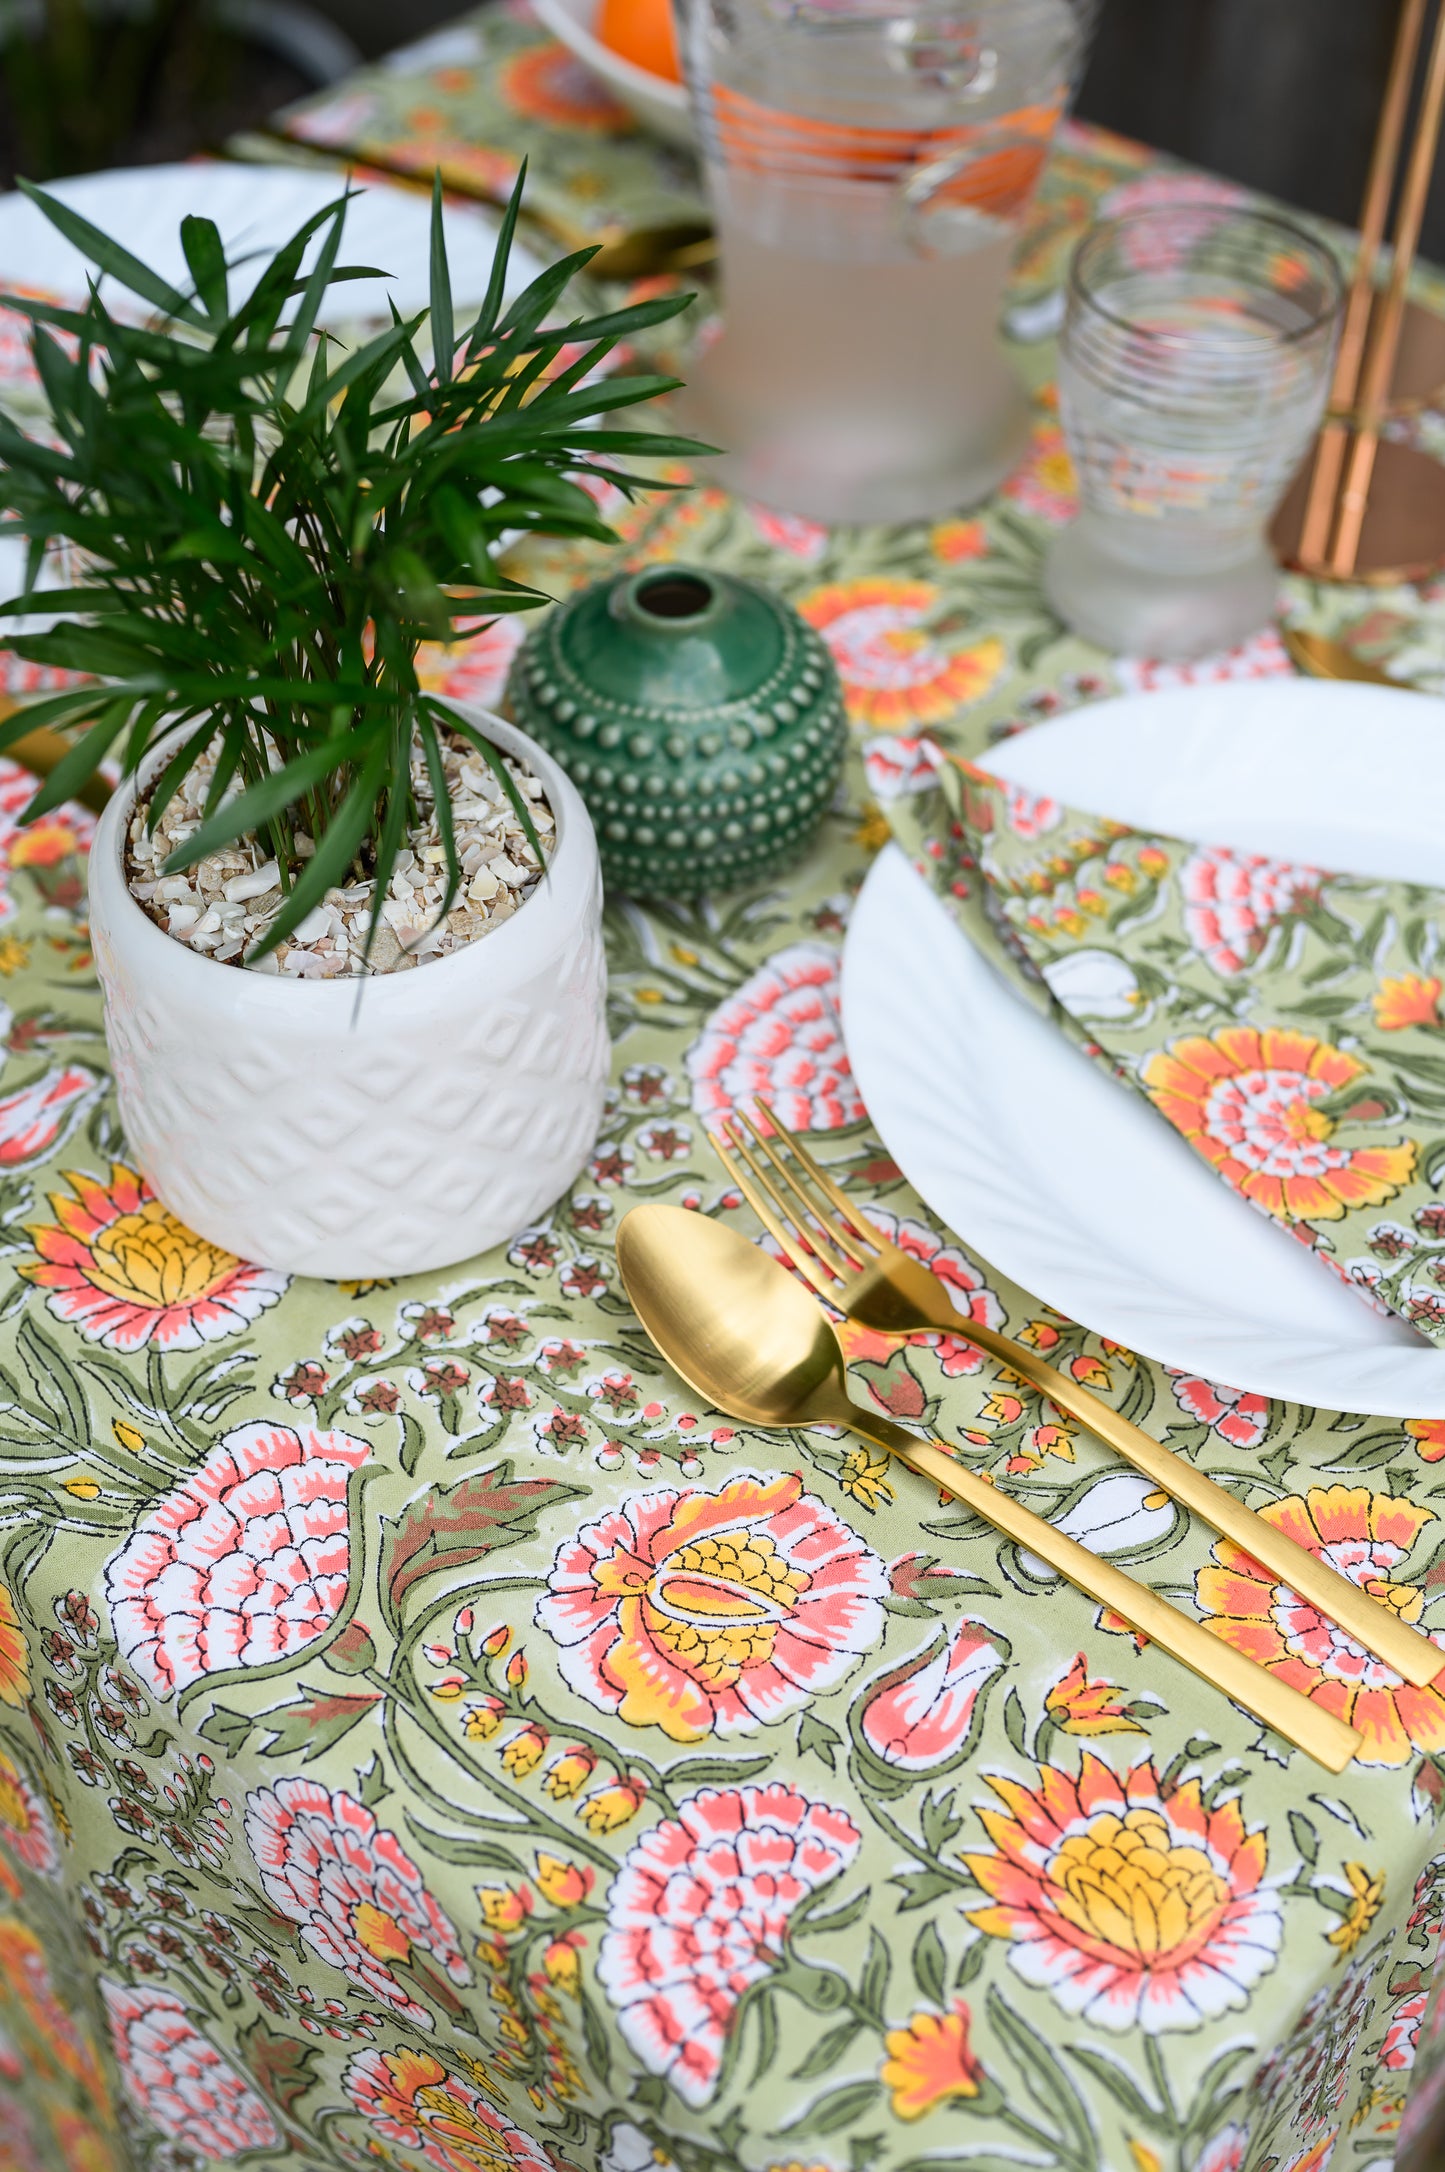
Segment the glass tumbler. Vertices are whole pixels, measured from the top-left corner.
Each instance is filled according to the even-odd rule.
[[[1326,248],[1286,219],[1185,198],[1099,223],[1082,239],[1071,268],[1059,371],[1060,416],[1078,474],[1081,511],[1049,551],[1043,579],[1049,601],[1076,633],[1113,651],[1182,660],[1236,644],[1270,620],[1280,577],[1266,541],[1266,528],[1318,426],[1326,400],[1342,294],[1339,268]]]
[[[997,341],[997,319],[1018,231],[1082,59],[1096,0],[679,0],[681,47],[721,245],[722,332],[689,369],[687,423],[725,453],[720,477],[738,491],[781,510],[829,522],[910,520],[982,498],[1015,464],[1026,434],[1026,405]]]

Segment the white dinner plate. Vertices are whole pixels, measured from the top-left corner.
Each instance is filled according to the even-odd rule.
[[[963,935],[896,846],[873,866],[854,911],[843,959],[844,1034],[859,1087],[879,1134],[918,1193],[968,1246],[1037,1297],[1100,1334],[1212,1383],[1331,1409],[1397,1417],[1445,1417],[1445,1358],[1400,1321],[1381,1317],[1302,1248],[1226,1188],[1170,1127],[1024,1004]],[[1015,782],[1138,826],[1331,868],[1412,879],[1445,889],[1445,701],[1371,686],[1286,678],[1137,695],[1095,704],[1013,737],[988,753],[988,766]]]
[[[337,175],[299,167],[217,162],[113,170],[57,181],[48,191],[110,235],[178,288],[190,285],[179,237],[179,223],[187,212],[214,219],[230,258],[249,251],[265,253],[232,275],[233,301],[248,295],[271,251],[341,192]],[[389,319],[388,295],[404,316],[426,307],[429,293],[430,204],[422,192],[367,182],[348,208],[340,262],[376,267],[387,279],[347,282],[331,290],[322,319],[333,324]],[[0,286],[24,286],[82,301],[86,292],[87,262],[26,197],[14,191],[0,197]],[[497,221],[478,206],[449,205],[444,216],[454,300],[459,310],[484,298],[490,273]],[[518,293],[542,268],[525,248],[513,245],[507,292]]]

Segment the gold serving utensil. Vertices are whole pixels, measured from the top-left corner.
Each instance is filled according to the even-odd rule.
[[[717,240],[711,223],[701,218],[623,230],[614,236],[603,236],[601,247],[586,268],[586,277],[607,281],[632,281],[667,273],[689,273],[711,269],[717,258]]]
[[[6,757],[12,759],[41,779],[49,776],[75,743],[63,734],[49,727],[40,726],[12,742],[5,750]],[[94,775],[74,797],[98,815],[103,811],[112,789],[109,783],[98,775]],[[4,721],[23,705],[0,697],[0,721]]]
[[[1385,686],[1399,690],[1411,690],[1408,683],[1365,659],[1343,642],[1286,624],[1279,629],[1288,654],[1298,669],[1307,675],[1329,680],[1355,681]]]
[[[768,1120],[793,1157],[787,1161],[751,1116],[743,1116],[758,1151],[749,1148],[737,1118],[731,1118],[727,1143],[714,1135],[714,1144],[730,1174],[797,1271],[822,1297],[852,1320],[880,1332],[899,1335],[926,1329],[958,1334],[1003,1362],[1033,1388],[1079,1420],[1139,1472],[1238,1547],[1408,1681],[1423,1688],[1445,1672],[1445,1655],[1434,1643],[1180,1456],[1024,1346],[955,1310],[937,1276],[882,1236],[769,1109]]]
[[[696,1212],[652,1201],[630,1209],[618,1229],[617,1257],[626,1292],[643,1326],[665,1361],[709,1404],[744,1424],[770,1429],[842,1426],[891,1454],[1135,1628],[1333,1773],[1342,1772],[1364,1744],[1356,1731],[1211,1633],[1147,1586],[1093,1553],[931,1443],[850,1398],[842,1349],[824,1311],[787,1270],[736,1232]]]

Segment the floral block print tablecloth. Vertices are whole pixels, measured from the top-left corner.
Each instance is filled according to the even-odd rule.
[[[1363,2172],[1430,2161],[1431,1969],[1445,1911],[1445,1700],[1400,1683],[959,1338],[850,1340],[859,1389],[1180,1600],[1364,1731],[1364,1758],[1334,1781],[965,1515],[845,1436],[757,1434],[719,1420],[657,1363],[618,1289],[613,1238],[631,1201],[662,1197],[753,1229],[707,1143],[707,1124],[759,1092],[814,1141],[850,1194],[942,1278],[966,1309],[1049,1355],[1412,1619],[1430,1620],[1445,1574],[1445,1424],[1376,1422],[1287,1406],[1145,1362],[1048,1311],[931,1220],[868,1125],[839,1036],[839,945],[890,795],[911,781],[924,725],[971,753],[1065,705],[1180,675],[1069,641],[1038,600],[1038,552],[1073,503],[1039,340],[1068,243],[1096,209],[1178,186],[1140,150],[1073,130],[1061,144],[1024,251],[1012,323],[1039,405],[1030,457],[984,512],[916,528],[829,533],[698,488],[618,515],[629,565],[686,553],[765,575],[825,633],[847,685],[860,756],[814,850],[782,884],[688,908],[610,906],[615,1085],[590,1164],[547,1221],[459,1271],[398,1284],[297,1282],[229,1256],[177,1224],[134,1172],[110,1099],[83,909],[84,816],[17,829],[29,780],[0,764],[0,1248],[0,2165],[4,2172],[361,2172],[929,2172]],[[353,97],[413,128],[454,60],[421,60],[337,94],[331,142]],[[520,629],[512,621],[427,667],[434,684],[495,700]],[[535,545],[517,567],[559,589],[588,576],[603,557]],[[663,155],[598,133],[585,139],[603,196],[611,173]],[[1197,670],[1226,677],[1286,668],[1273,634]],[[1419,645],[1441,636],[1432,598],[1390,599]],[[557,55],[507,13],[491,19],[503,51]],[[1366,606],[1297,590],[1292,607],[1321,623]]]

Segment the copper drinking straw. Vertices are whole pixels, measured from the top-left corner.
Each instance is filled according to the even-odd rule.
[[[1274,540],[1281,557],[1308,574],[1335,580],[1410,578],[1445,560],[1445,467],[1411,448],[1381,441],[1406,318],[1408,282],[1415,259],[1445,112],[1445,4],[1436,19],[1413,135],[1406,154],[1405,135],[1429,0],[1404,0],[1361,215],[1361,244],[1349,293],[1330,395],[1329,416],[1316,441],[1312,464],[1287,501],[1275,525]],[[1393,238],[1390,278],[1382,296],[1376,296],[1376,271],[1403,161],[1404,169]],[[1367,516],[1371,526],[1362,564]]]

